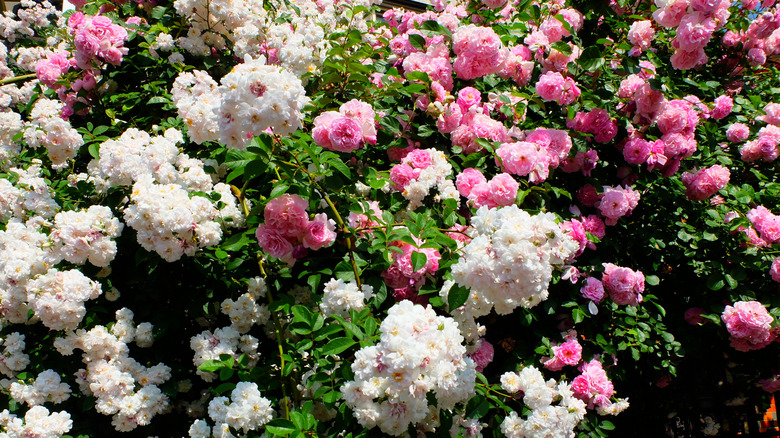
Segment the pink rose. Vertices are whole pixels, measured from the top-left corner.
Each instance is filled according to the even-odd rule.
[[[536,92],[544,101],[558,101],[562,95],[565,82],[563,77],[560,73],[551,71],[542,75],[536,85]]]
[[[293,251],[293,245],[275,229],[261,223],[256,231],[256,236],[259,246],[273,257],[281,259],[290,259]]]
[[[493,203],[497,206],[508,206],[514,204],[516,199],[519,186],[518,182],[510,175],[506,173],[501,173],[492,178],[489,183],[489,188]]]
[[[764,347],[773,341],[777,335],[776,331],[770,330],[774,319],[760,302],[756,301],[741,301],[735,303],[734,306],[726,306],[721,317],[732,339],[731,345],[739,351],[745,351],[759,349]]]
[[[695,173],[690,173],[686,172],[681,176],[682,181],[686,188],[686,197],[694,201],[702,201],[709,198],[728,184],[730,176],[730,171],[724,167],[719,165],[715,165],[709,168],[702,169]]]
[[[336,237],[335,228],[335,221],[328,219],[326,213],[318,213],[314,218],[307,226],[302,241],[304,247],[309,249],[316,250],[328,246],[334,242]]]
[[[733,106],[733,101],[731,97],[724,95],[722,95],[715,99],[714,103],[714,107],[710,115],[713,119],[718,120],[724,118],[730,114],[732,110]]]
[[[338,117],[331,122],[329,128],[328,137],[331,144],[331,149],[342,152],[352,152],[363,147],[363,134],[361,125],[354,119],[343,117]]]
[[[306,211],[308,203],[298,195],[292,194],[284,194],[269,201],[264,210],[264,214],[265,224],[285,238],[297,239],[306,229],[308,225],[308,215]]]
[[[780,282],[780,257],[776,257],[773,261],[770,270],[770,275],[773,280],[777,282]]]
[[[641,294],[644,290],[644,283],[645,279],[642,271],[634,271],[629,268],[619,267],[610,263],[604,263],[605,271],[602,277],[602,282],[611,299],[618,305],[630,305],[635,306],[642,302],[642,296]]]
[[[486,184],[487,181],[483,174],[477,169],[473,168],[467,168],[456,177],[456,185],[457,189],[462,196],[468,198],[473,188],[479,184]]]
[[[431,163],[431,158],[430,153],[424,150],[418,149],[410,152],[404,159],[404,163],[408,164],[412,167],[416,169],[424,169],[428,167]]]
[[[482,338],[480,344],[480,348],[468,356],[476,363],[476,372],[482,372],[487,365],[493,360],[494,356],[494,348],[491,343],[486,340],[487,339]]]
[[[644,164],[650,155],[650,149],[651,143],[641,138],[634,138],[626,143],[623,148],[623,155],[627,162],[633,164]]]
[[[601,302],[604,298],[606,294],[603,285],[601,281],[592,277],[588,277],[584,280],[586,284],[579,290],[583,297],[592,301],[597,304]]]
[[[401,192],[412,180],[416,179],[419,173],[415,173],[415,170],[407,164],[399,164],[391,168],[389,177],[394,189]]]
[[[537,144],[528,142],[517,142],[513,143],[502,143],[495,154],[502,160],[498,163],[502,169],[509,173],[520,176],[525,176],[531,173],[542,155]]]

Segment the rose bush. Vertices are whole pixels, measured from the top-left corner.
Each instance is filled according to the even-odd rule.
[[[0,16],[0,433],[4,436],[281,436],[608,436],[661,436],[674,413],[697,402],[677,395],[718,390],[718,404],[745,413],[763,404],[778,385],[780,192],[775,163],[780,154],[780,9],[773,0],[535,1],[436,0],[425,12],[382,8],[373,0],[173,0],[70,0],[74,9],[63,13],[45,1],[23,0],[19,9]],[[711,412],[696,411],[691,433],[718,433]],[[737,434],[740,420],[722,427]]]

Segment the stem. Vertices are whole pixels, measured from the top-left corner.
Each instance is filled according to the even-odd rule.
[[[22,75],[13,77],[11,78],[0,80],[0,85],[4,85],[9,84],[16,82],[21,82],[29,80],[27,79],[32,79],[37,77],[36,73],[32,73],[30,74]]]
[[[285,382],[283,375],[285,366],[284,351],[282,340],[283,338],[283,332],[281,322],[277,312],[273,312],[274,325],[280,361],[280,383],[283,396],[285,411],[285,419],[290,419],[290,411],[289,404],[290,400],[287,394]],[[274,301],[271,291],[268,289],[266,295],[270,306]],[[260,262],[261,269],[262,271],[262,262]]]

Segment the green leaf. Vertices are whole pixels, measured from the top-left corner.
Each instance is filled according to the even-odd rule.
[[[456,284],[453,285],[448,294],[448,304],[451,311],[465,304],[468,299],[470,293],[469,289]]]
[[[562,41],[558,41],[558,42],[551,44],[551,48],[560,52],[566,56],[567,56],[571,55],[572,51],[572,49],[570,45]]]
[[[601,52],[598,47],[592,46],[585,49],[577,60],[577,63],[585,70],[590,72],[594,72],[602,67],[606,63],[602,56]]]
[[[349,169],[341,159],[335,157],[327,161],[329,164],[341,173],[347,178],[351,178],[351,173]]]
[[[572,317],[574,321],[575,324],[582,322],[585,318],[586,314],[578,307],[572,309]]]
[[[334,355],[339,354],[344,351],[356,344],[355,341],[347,337],[340,337],[332,340],[325,344],[320,351],[322,355]]]
[[[647,284],[654,286],[658,285],[660,281],[659,278],[655,275],[649,275],[644,277]]]
[[[265,431],[277,435],[281,435],[285,436],[288,435],[296,430],[294,424],[290,421],[282,418],[278,418],[273,420],[266,424]]]
[[[600,422],[599,426],[601,429],[608,430],[614,430],[615,428],[614,424],[609,421],[605,420],[601,422]]]
[[[484,416],[488,413],[490,407],[488,401],[480,395],[478,395],[471,398],[467,404],[466,409],[466,418],[480,418]]]
[[[219,360],[208,360],[204,362],[199,366],[198,365],[198,370],[205,372],[214,372],[225,367],[224,363]]]
[[[421,51],[425,51],[425,45],[426,41],[424,36],[417,34],[408,34],[410,44],[415,48]]]
[[[419,271],[425,267],[427,263],[427,257],[424,253],[420,252],[413,251],[411,255],[412,267],[415,272]]]

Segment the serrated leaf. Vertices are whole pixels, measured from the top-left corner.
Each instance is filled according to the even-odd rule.
[[[415,48],[421,51],[425,51],[425,45],[426,41],[424,36],[417,34],[408,34],[410,45]]]
[[[224,363],[219,360],[207,360],[198,366],[198,370],[205,372],[214,372],[225,367]]]
[[[453,285],[448,294],[448,304],[451,311],[465,304],[469,297],[470,291],[466,288],[456,284]]]

